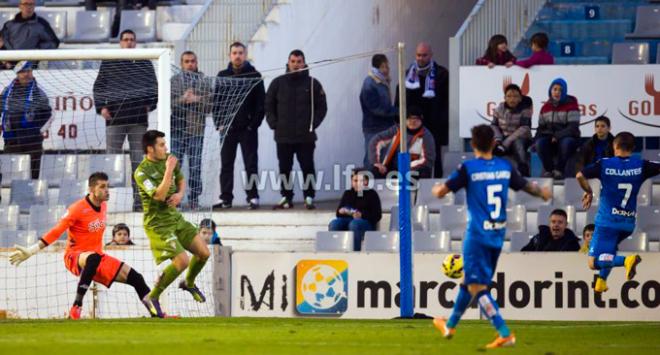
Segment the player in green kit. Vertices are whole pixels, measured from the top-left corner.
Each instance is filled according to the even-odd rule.
[[[134,178],[137,184],[142,202],[144,214],[143,221],[145,231],[148,238],[154,258],[157,264],[167,260],[173,261],[163,271],[149,295],[150,300],[157,303],[161,293],[187,268],[186,278],[179,284],[179,288],[189,292],[197,302],[205,302],[205,297],[195,285],[194,280],[203,268],[210,255],[209,249],[203,239],[199,236],[197,227],[184,219],[182,215],[176,208],[183,198],[185,191],[186,183],[175,156],[168,154],[163,131],[149,130],[144,135],[142,140],[145,157],[134,173]],[[188,257],[186,250],[193,254],[192,258]]]

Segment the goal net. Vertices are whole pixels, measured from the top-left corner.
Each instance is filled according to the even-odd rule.
[[[87,191],[87,179],[91,173],[101,170],[110,176],[110,195],[104,239],[105,252],[123,261],[143,275],[151,288],[168,261],[156,266],[144,229],[141,201],[132,178],[136,167],[143,159],[142,136],[148,128],[165,132],[168,150],[177,156],[186,181],[186,194],[178,209],[186,220],[198,226],[202,220],[212,218],[211,207],[218,200],[219,171],[210,171],[209,162],[218,161],[224,136],[232,121],[244,99],[261,78],[220,78],[193,71],[185,71],[170,62],[169,51],[164,49],[136,49],[132,50],[71,50],[4,52],[0,58],[16,68],[0,71],[2,130],[0,164],[1,178],[0,229],[0,310],[13,318],[65,318],[75,297],[78,279],[65,268],[63,261],[66,235],[17,267],[9,266],[8,257],[14,246],[34,243],[58,222],[70,204],[84,197]],[[148,316],[131,286],[115,283],[109,289],[96,282],[84,298],[83,317],[111,318]],[[195,283],[207,297],[206,303],[196,303],[190,295],[177,287],[185,272],[164,293],[161,300],[167,313],[185,316],[212,316],[214,307],[211,257]],[[123,235],[122,223],[130,229],[130,243]],[[113,228],[119,232],[113,237]]]

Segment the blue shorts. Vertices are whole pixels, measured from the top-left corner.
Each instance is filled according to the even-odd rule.
[[[465,285],[475,284],[490,285],[497,263],[499,256],[501,252],[501,248],[490,247],[477,242],[466,239],[463,244],[463,255],[464,263]]]
[[[617,247],[620,242],[630,236],[632,232],[596,225],[589,248],[589,256],[593,257],[597,257],[602,254],[610,254],[615,255],[617,251]]]

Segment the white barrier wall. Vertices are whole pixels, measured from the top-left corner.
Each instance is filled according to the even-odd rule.
[[[549,84],[556,78],[562,78],[567,81],[568,94],[577,97],[580,106],[581,116],[581,132],[583,137],[590,137],[594,134],[592,121],[598,116],[605,115],[611,119],[613,132],[628,131],[639,136],[660,136],[660,65],[589,65],[585,66],[573,65],[569,66],[553,65],[551,66],[535,66],[530,69],[497,67],[490,69],[484,66],[465,66],[460,68],[460,135],[464,138],[470,138],[470,128],[478,124],[489,123],[492,119],[494,110],[504,99],[503,88],[511,82],[520,86],[524,94],[532,98],[534,104],[533,129],[538,126],[539,113],[543,103],[548,99]]]
[[[399,316],[398,297],[399,262],[397,254],[370,253],[276,253],[234,252],[232,258],[232,316],[281,317],[294,317],[303,316],[300,311],[315,316],[323,315],[346,318],[362,318],[385,319]],[[533,320],[625,320],[660,321],[660,289],[660,254],[642,254],[643,261],[635,281],[624,282],[624,269],[614,270],[608,282],[610,290],[600,297],[591,290],[594,272],[587,268],[587,258],[584,254],[568,253],[514,253],[501,255],[497,270],[493,294],[501,305],[504,319]],[[449,279],[441,273],[442,254],[416,254],[414,258],[415,311],[433,316],[450,314],[458,287],[456,280]],[[473,308],[466,312],[465,319],[479,318],[478,310]]]

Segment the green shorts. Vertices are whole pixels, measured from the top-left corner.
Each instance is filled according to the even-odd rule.
[[[191,223],[182,218],[171,226],[151,228],[145,226],[145,233],[150,241],[150,245],[156,264],[159,264],[166,260],[170,260],[184,251],[189,248],[194,238],[198,234],[198,229]]]

